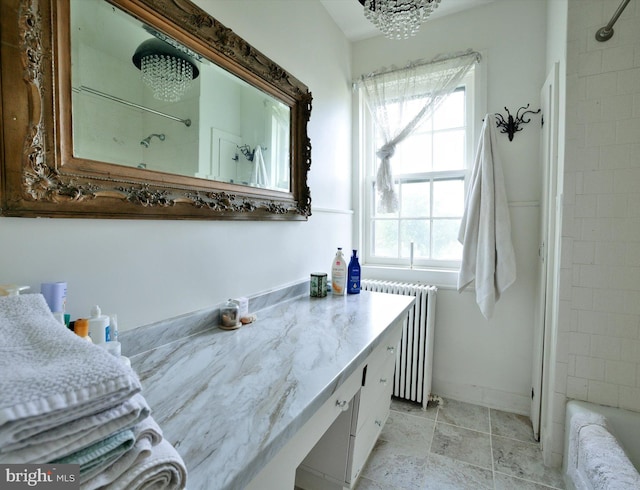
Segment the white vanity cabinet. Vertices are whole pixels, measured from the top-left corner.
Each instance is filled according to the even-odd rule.
[[[296,486],[305,490],[340,490],[353,488],[380,434],[389,414],[397,347],[400,340],[402,329],[402,322],[397,322],[367,359],[359,371],[361,375],[361,387],[351,401],[348,408],[335,421],[310,452],[298,468],[296,475]]]
[[[136,335],[143,340],[131,358],[135,371],[145,373],[143,384],[146,398],[166,438],[176,447],[188,467],[189,490],[292,490],[296,485],[306,490],[352,489],[388,416],[396,349],[407,314],[415,299],[409,296],[363,291],[359,295],[308,297],[308,283],[304,283],[304,294],[300,295],[298,285],[293,290],[294,296],[255,310],[260,320],[254,324],[230,332],[209,327],[183,337],[184,328],[163,328],[160,336],[155,325]],[[186,383],[175,377],[176,368],[185,374]],[[195,325],[204,323],[200,315],[192,317]],[[212,407],[205,415],[201,407]]]
[[[351,443],[352,453],[346,482],[350,484],[349,489],[353,487],[388,417],[389,413],[395,367],[396,353],[402,332],[400,323],[383,341],[373,353],[367,365],[364,375],[364,384],[354,402],[354,408],[351,427],[352,427]]]

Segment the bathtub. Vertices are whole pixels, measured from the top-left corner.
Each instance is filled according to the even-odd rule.
[[[568,401],[566,409],[564,456],[563,461],[564,478],[568,490],[590,488],[640,489],[640,483],[640,419],[640,413],[581,401]]]

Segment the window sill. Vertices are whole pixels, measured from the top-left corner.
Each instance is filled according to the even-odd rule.
[[[361,265],[362,275],[363,279],[376,279],[393,281],[412,282],[418,282],[436,286],[442,289],[457,289],[458,269],[449,269],[423,268],[416,267],[412,268],[396,266],[366,265]]]

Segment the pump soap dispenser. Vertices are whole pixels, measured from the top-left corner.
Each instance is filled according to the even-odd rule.
[[[331,273],[332,291],[333,295],[345,295],[345,289],[347,272],[347,268],[345,259],[342,253],[342,248],[339,247],[332,263]]]

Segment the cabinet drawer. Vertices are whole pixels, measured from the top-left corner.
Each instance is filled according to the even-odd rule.
[[[387,335],[369,357],[367,363],[367,377],[371,376],[375,377],[387,372],[390,368],[393,376],[393,368],[388,367],[394,365],[398,347],[402,332],[401,328],[395,328],[394,331]]]
[[[356,436],[351,436],[352,449],[351,460],[348,469],[348,478],[351,483],[355,482],[366,462],[385,424],[389,414],[389,401],[384,395],[374,403],[375,409],[370,412],[368,417],[362,417],[362,426],[358,431]]]

